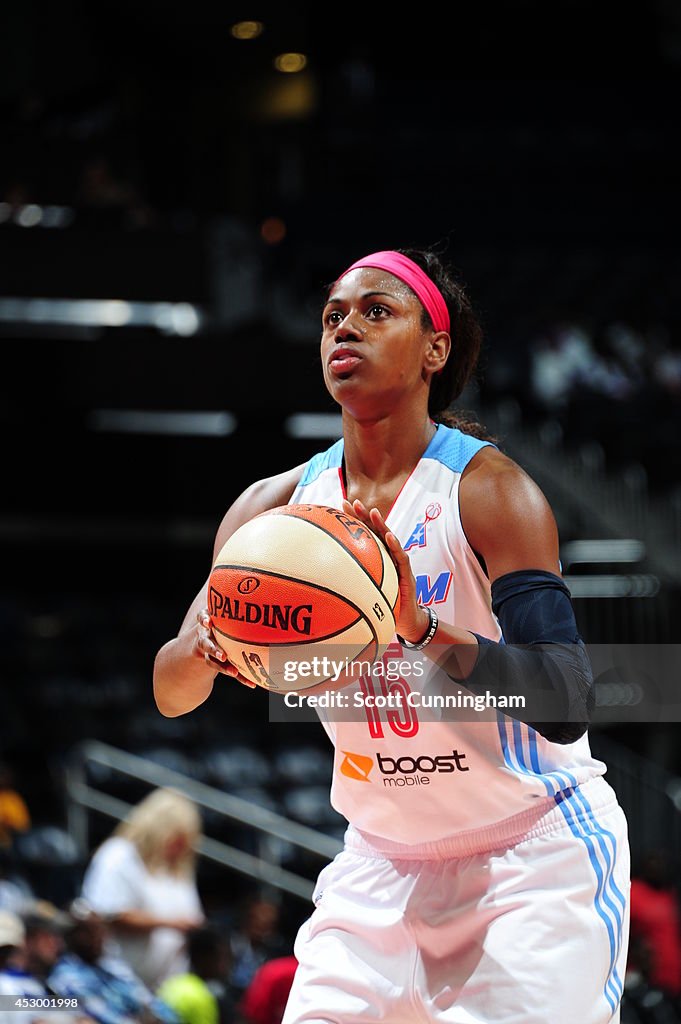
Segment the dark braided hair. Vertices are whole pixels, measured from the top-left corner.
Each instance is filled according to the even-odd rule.
[[[458,428],[467,433],[482,439],[492,440],[491,436],[473,414],[459,410],[453,410],[449,407],[459,398],[475,371],[480,353],[483,337],[482,327],[474,310],[464,287],[451,273],[433,249],[396,249],[417,264],[435,283],[444,297],[450,315],[452,347],[450,355],[443,369],[431,379],[428,412],[434,421]],[[423,326],[433,328],[430,316],[424,308],[423,313]]]

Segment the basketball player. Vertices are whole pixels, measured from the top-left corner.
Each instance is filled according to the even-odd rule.
[[[604,1024],[618,1021],[628,939],[629,859],[625,818],[587,739],[591,675],[560,566],[557,529],[551,509],[537,484],[474,426],[455,422],[445,410],[459,396],[477,362],[482,333],[465,292],[433,252],[389,251],[359,259],[332,284],[323,312],[321,350],[325,385],[343,410],[343,438],[302,466],[252,485],[231,506],[218,529],[214,555],[238,526],[260,512],[289,502],[333,505],[361,519],[385,540],[399,572],[401,598],[395,642],[402,658],[421,659],[442,691],[475,687],[480,671],[502,674],[521,690],[528,682],[531,658],[540,651],[542,670],[531,678],[565,710],[558,721],[521,721],[494,709],[466,718],[440,717],[407,705],[347,723],[320,716],[336,750],[331,803],[348,821],[344,850],[321,872],[314,895],[315,909],[299,931],[294,950],[299,963],[283,1024],[550,1024]],[[205,586],[191,606],[179,633],[157,653],[154,671],[156,705],[168,717],[186,713],[210,696],[216,671],[241,679],[211,634]],[[379,681],[364,679],[361,692],[381,691]],[[414,684],[405,674],[396,687],[404,696]]]

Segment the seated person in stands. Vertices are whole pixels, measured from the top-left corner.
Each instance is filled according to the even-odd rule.
[[[123,959],[104,954],[107,925],[105,919],[96,912],[82,899],[76,899],[70,908],[70,923],[66,930],[66,949],[52,969],[48,981],[51,990],[60,996],[77,998],[79,1007],[99,1024],[129,1024],[134,1021],[143,1024],[179,1024],[180,1019],[170,1007],[150,991]]]
[[[0,848],[0,911],[10,911],[19,916],[35,901],[35,894],[30,884],[26,878],[14,870],[11,861],[11,854],[6,850]]]
[[[234,1005],[227,987],[227,981],[231,964],[231,955],[228,934],[211,922],[187,934],[187,946],[190,963],[189,971],[167,979],[160,987],[157,994],[176,1011],[184,1024],[232,1024],[234,1017]]]
[[[22,918],[10,912],[2,912],[0,919],[0,995],[38,999],[55,994],[49,983],[49,975],[63,948],[63,935],[64,917],[58,909],[39,900],[27,915]],[[38,1012],[7,1008],[7,1013],[0,1011],[0,1024],[46,1024],[49,1017],[49,1024],[93,1024],[93,1020],[83,1010]]]
[[[23,797],[16,788],[12,768],[7,764],[0,761],[0,847],[6,851],[11,850],[16,835],[27,831],[31,826],[31,814]]]
[[[231,934],[232,967],[230,977],[230,987],[235,1000],[239,999],[250,983],[258,968],[267,960],[288,954],[291,950],[280,931],[280,910],[278,904],[271,899],[258,894],[252,894],[246,898],[239,908],[236,928]]]
[[[12,988],[6,986],[5,977],[6,972],[11,976],[15,969],[19,967],[22,958],[21,953],[24,947],[25,935],[25,929],[21,918],[14,912],[2,909],[0,913],[0,994],[7,994]]]
[[[294,955],[289,955],[268,960],[258,968],[238,1007],[237,1024],[281,1024],[298,963]]]

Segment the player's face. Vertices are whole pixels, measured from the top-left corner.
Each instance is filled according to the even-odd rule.
[[[429,334],[422,326],[422,308],[418,299],[404,283],[382,269],[361,268],[347,274],[333,287],[323,311],[321,351],[325,383],[331,395],[353,414],[360,414],[369,402],[373,413],[387,412],[405,392],[423,388],[424,355]]]

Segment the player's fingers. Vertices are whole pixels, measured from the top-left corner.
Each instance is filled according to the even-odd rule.
[[[222,668],[224,667],[221,663],[225,660],[224,652],[221,653],[217,652],[213,655],[209,650],[205,650],[203,654],[205,662],[211,664],[218,663],[219,667]]]
[[[242,676],[234,665],[227,660],[225,652],[221,650],[219,652],[219,660],[207,651],[204,652],[204,659],[216,672],[230,677],[251,689],[255,688],[256,684]]]
[[[401,591],[405,588],[415,591],[415,581],[409,558],[396,537],[392,532],[388,531],[384,538],[386,546],[396,568],[400,582]]]
[[[369,513],[369,519],[372,529],[384,539],[388,531],[388,528],[382,515],[376,507],[372,507]]]
[[[346,513],[353,516],[361,521],[373,532],[383,539],[388,529],[382,516],[378,509],[374,507],[370,510],[357,498],[351,503],[344,499],[343,502],[343,508]]]
[[[343,499],[342,507],[346,513],[354,518],[359,520],[369,526],[370,526],[370,522],[368,512],[360,500],[357,499],[351,503],[347,499]]]
[[[220,666],[220,672],[234,679],[243,685],[251,689],[255,689],[256,685],[253,681],[248,679],[241,674],[236,667],[231,662],[227,662],[224,666]]]
[[[403,612],[412,605],[416,606],[417,602],[416,591],[416,583],[409,558],[395,534],[388,530],[385,535],[384,540],[398,573],[401,597],[401,605]]]
[[[227,659],[224,650],[216,643],[210,630],[204,623],[200,623],[197,630],[197,637],[196,646],[198,653],[215,660],[219,662],[225,662]]]
[[[396,535],[390,530],[386,529],[384,540],[390,552],[401,565],[410,565],[408,557]]]

